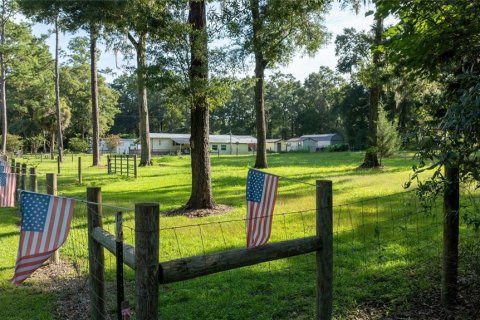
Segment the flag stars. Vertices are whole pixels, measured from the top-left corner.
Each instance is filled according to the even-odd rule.
[[[22,231],[33,231],[42,232],[44,227],[47,215],[50,200],[51,196],[47,195],[38,194],[29,192],[22,192],[21,197],[22,228]]]

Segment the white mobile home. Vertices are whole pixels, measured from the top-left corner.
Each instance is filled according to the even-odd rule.
[[[211,152],[222,154],[247,154],[256,150],[256,138],[250,136],[228,135],[209,135],[209,143]],[[179,152],[184,153],[190,153],[190,134],[155,133],[150,133],[151,144],[152,148],[152,154],[175,154]]]
[[[313,152],[320,151],[326,147],[330,145],[339,144],[343,143],[343,139],[341,135],[337,134],[317,134],[313,135],[304,135],[300,137],[296,138],[289,139],[287,142],[287,151],[294,151],[301,150]]]
[[[111,151],[111,153],[124,154],[129,154],[130,150],[135,148],[136,143],[137,139],[126,139],[122,138],[119,143],[115,149]],[[100,151],[105,154],[110,152],[110,151],[107,146],[106,139],[101,139],[100,142]]]

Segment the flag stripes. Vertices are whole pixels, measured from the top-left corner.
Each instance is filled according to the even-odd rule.
[[[259,246],[265,244],[270,238],[274,209],[278,186],[278,181],[279,177],[272,175],[252,170],[251,169],[247,182],[247,219],[246,223],[247,229],[247,247],[249,248]]]
[[[16,178],[16,175],[11,173],[0,173],[0,207],[13,207],[15,203]]]
[[[13,284],[20,284],[48,259],[66,240],[69,230],[74,208],[74,200],[72,199],[39,194],[30,192],[22,192],[21,196],[22,204],[22,227],[14,276],[12,280]]]

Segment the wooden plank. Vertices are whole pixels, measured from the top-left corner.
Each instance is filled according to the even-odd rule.
[[[97,227],[92,230],[91,235],[93,239],[99,243],[106,249],[113,254],[116,255],[116,243],[115,236],[109,233],[105,230],[99,227]],[[123,251],[124,263],[132,269],[135,270],[135,248],[125,243],[123,245]]]
[[[316,320],[327,320],[332,319],[333,293],[333,215],[332,182],[327,180],[318,180],[316,183],[316,207],[317,212],[316,223],[316,232],[322,243],[322,247],[316,252],[317,276],[316,291],[317,307]]]
[[[203,256],[196,256],[169,261],[161,263],[160,268],[159,283],[168,283],[190,279],[197,277],[260,263],[304,254],[318,250],[322,246],[319,237],[309,237],[299,239],[285,241],[268,244],[259,247],[248,249],[237,249],[210,254]]]
[[[159,281],[158,283],[159,257],[159,203],[143,203],[135,205],[135,256],[136,264],[135,279],[136,319],[141,320],[149,320],[158,319]]]
[[[97,227],[101,228],[103,224],[102,219],[102,212],[101,201],[102,203],[101,190],[99,187],[89,187],[87,190],[87,198],[88,236],[89,263],[90,293],[90,314],[92,319],[95,320],[105,319],[106,315],[105,302],[104,271],[104,265],[105,261],[103,248],[101,244],[94,239],[91,232]]]

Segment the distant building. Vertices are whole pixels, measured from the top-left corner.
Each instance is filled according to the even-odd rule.
[[[256,150],[256,146],[257,142],[256,138],[250,136],[230,135],[210,135],[209,138],[210,151],[213,153],[226,154],[247,154]],[[174,154],[179,152],[184,153],[190,153],[190,134],[157,133],[150,133],[152,153],[157,155]]]
[[[282,139],[266,139],[266,147],[267,151],[274,152],[286,152],[287,150],[287,141],[286,141]]]
[[[300,137],[287,140],[287,151],[294,151],[301,150],[313,152],[320,151],[326,147],[326,146],[343,143],[343,139],[341,135],[337,134],[316,134],[314,135],[304,135]]]
[[[129,154],[131,149],[135,149],[137,139],[126,139],[122,138],[120,141],[119,145],[114,149],[116,150],[112,150],[111,153],[122,154]],[[104,154],[110,153],[110,151],[107,146],[106,139],[101,139],[100,142],[100,152]]]

